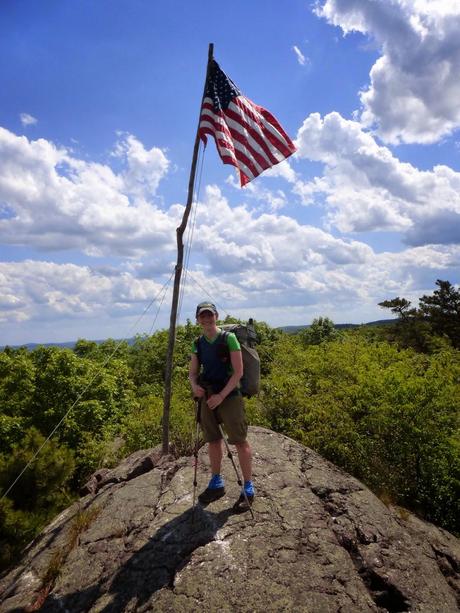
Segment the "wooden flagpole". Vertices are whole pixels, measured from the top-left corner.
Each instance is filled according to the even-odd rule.
[[[176,263],[170,319],[169,335],[165,369],[165,381],[164,394],[163,417],[162,424],[163,428],[162,451],[165,454],[169,452],[169,422],[171,398],[173,358],[176,333],[176,328],[177,312],[181,277],[182,273],[184,245],[183,244],[183,236],[190,213],[193,199],[195,177],[199,146],[200,141],[199,134],[199,123],[198,123],[193,152],[191,168],[189,180],[187,203],[185,208],[180,226],[176,229],[177,249],[177,263]],[[200,107],[200,117],[202,105],[206,90],[206,86],[210,65],[213,58],[213,49],[214,45],[210,42],[208,52],[208,59],[205,82],[202,100]]]

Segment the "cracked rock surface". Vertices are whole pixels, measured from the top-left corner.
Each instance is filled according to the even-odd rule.
[[[22,563],[0,580],[0,612],[29,610],[83,612],[151,611],[172,612],[208,611],[346,613],[390,611],[446,613],[460,611],[460,543],[454,536],[408,514],[387,507],[366,487],[311,450],[286,437],[254,426],[248,435],[254,451],[255,520],[248,514],[233,514],[230,508],[240,493],[230,461],[224,457],[223,472],[226,482],[226,496],[204,509],[198,506],[192,514],[193,463],[190,458],[161,457],[157,450],[137,452],[112,471],[99,471],[84,489],[88,494],[54,520],[26,550]],[[205,447],[199,452],[198,491],[205,487],[210,473]],[[78,512],[93,518],[80,532],[70,551],[68,545]],[[50,581],[49,570],[59,558],[59,570]]]

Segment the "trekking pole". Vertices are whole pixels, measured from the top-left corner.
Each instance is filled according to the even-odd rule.
[[[192,519],[196,518],[195,517],[196,501],[197,479],[198,453],[199,428],[200,420],[200,398],[194,398],[195,402],[195,422],[196,426],[195,431],[194,459],[194,468],[193,491],[193,506]]]
[[[230,449],[229,444],[225,436],[222,426],[219,422],[216,414],[213,410],[213,414],[225,445],[227,452],[227,456],[231,461],[236,474],[238,484],[241,488],[247,505],[251,513],[252,519],[255,519],[254,513],[250,504],[241,478],[238,469],[234,460],[233,455]]]

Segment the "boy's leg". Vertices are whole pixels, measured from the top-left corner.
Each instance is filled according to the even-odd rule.
[[[236,512],[240,512],[248,510],[254,499],[254,487],[252,481],[252,453],[251,448],[247,440],[247,424],[244,409],[244,402],[242,396],[234,396],[232,397],[227,397],[222,404],[222,416],[225,428],[227,431],[229,444],[234,444],[237,450],[239,462],[244,481],[243,487],[244,491],[241,492],[239,497],[233,508]]]
[[[213,413],[206,404],[206,400],[202,398],[201,405],[201,425],[205,441],[208,443],[208,455],[210,462],[212,475],[207,488],[200,494],[198,498],[202,504],[208,504],[224,496],[225,492],[224,482],[220,474],[222,458],[223,456],[221,435]]]
[[[252,453],[251,448],[247,440],[247,423],[245,415],[243,398],[240,395],[226,398],[222,406],[222,410],[221,414],[223,419],[224,425],[228,435],[228,442],[236,446],[240,465],[245,483],[252,480]]]
[[[245,441],[241,443],[235,443],[237,450],[239,461],[245,482],[252,480],[252,453],[251,448],[248,442]]]
[[[211,470],[213,475],[220,474],[221,470],[221,465],[223,456],[222,439],[214,441],[208,443],[208,455],[210,460]]]

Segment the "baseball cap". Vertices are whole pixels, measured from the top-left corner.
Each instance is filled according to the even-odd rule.
[[[196,319],[202,312],[209,311],[217,315],[217,311],[216,307],[213,303],[209,302],[203,302],[199,304],[198,304],[196,308]]]

